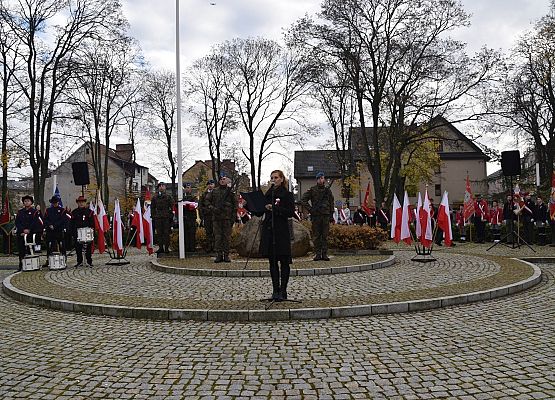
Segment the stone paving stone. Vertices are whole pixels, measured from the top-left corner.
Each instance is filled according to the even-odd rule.
[[[247,323],[136,320],[62,312],[30,306],[0,295],[0,399],[58,399],[172,399],[224,398],[317,399],[424,399],[445,398],[468,399],[546,399],[555,398],[552,367],[555,362],[555,264],[541,264],[544,276],[541,284],[525,292],[490,301],[408,314],[382,315],[342,319]],[[463,280],[495,273],[495,264],[477,264]],[[94,294],[93,271],[76,274],[72,279],[81,280]],[[118,278],[140,281],[142,272],[138,267],[136,278],[117,273]],[[460,272],[454,261],[452,280]],[[0,277],[5,277],[10,271],[0,271]],[[107,288],[113,291],[116,286],[114,281]],[[419,280],[415,285],[425,286],[426,282]],[[184,289],[174,288],[176,294]]]

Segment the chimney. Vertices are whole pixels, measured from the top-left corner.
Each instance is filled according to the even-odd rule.
[[[132,162],[133,149],[133,145],[131,144],[116,144],[116,149],[115,151],[119,158],[128,162]]]

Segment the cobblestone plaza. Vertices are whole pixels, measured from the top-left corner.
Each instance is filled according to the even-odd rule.
[[[496,299],[417,312],[356,317],[257,322],[170,321],[101,316],[54,310],[19,302],[4,294],[0,298],[0,399],[61,399],[365,399],[555,399],[555,263],[536,263],[542,272],[541,282],[521,292]],[[126,267],[95,266],[92,270],[74,270],[22,274],[28,279],[19,283],[29,290],[46,291],[66,287],[66,293],[59,293],[60,299],[79,295],[82,302],[87,296],[108,301],[126,299],[131,304],[136,301],[142,305],[172,297],[180,305],[190,306],[196,301],[213,307],[212,301],[234,302],[234,306],[256,302],[270,287],[269,278],[227,278],[172,275],[153,270],[144,256],[133,256],[131,265]],[[481,256],[483,248],[469,250],[471,254],[460,254],[464,248],[438,252],[438,262],[425,265],[411,263],[406,253],[395,251],[396,263],[388,267],[369,271],[306,277],[294,276],[291,280],[291,295],[308,304],[343,298],[373,300],[372,296],[389,296],[409,289],[420,292],[496,276],[501,268],[498,263]],[[30,285],[32,275],[44,280],[43,288]],[[0,272],[2,280],[12,274],[14,270],[5,269]],[[512,250],[497,249],[513,257]]]

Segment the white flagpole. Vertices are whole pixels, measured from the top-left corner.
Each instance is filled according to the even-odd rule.
[[[182,187],[182,152],[181,129],[181,109],[180,78],[180,21],[179,19],[180,15],[179,0],[176,0],[176,104],[177,108],[176,113],[177,140],[178,182],[177,194],[178,200],[177,205],[178,213],[179,235],[179,258],[182,259],[185,257],[184,234],[183,208],[182,201],[183,192]]]

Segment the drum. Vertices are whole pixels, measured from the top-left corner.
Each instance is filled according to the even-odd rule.
[[[81,243],[88,243],[93,241],[94,239],[94,233],[93,229],[88,227],[83,227],[85,228],[78,228],[77,231],[77,241]]]
[[[66,268],[66,261],[64,255],[63,255],[59,253],[52,253],[48,258],[48,265],[50,270],[62,270]]]
[[[25,271],[36,271],[40,270],[40,256],[25,256],[22,260],[22,270]]]

